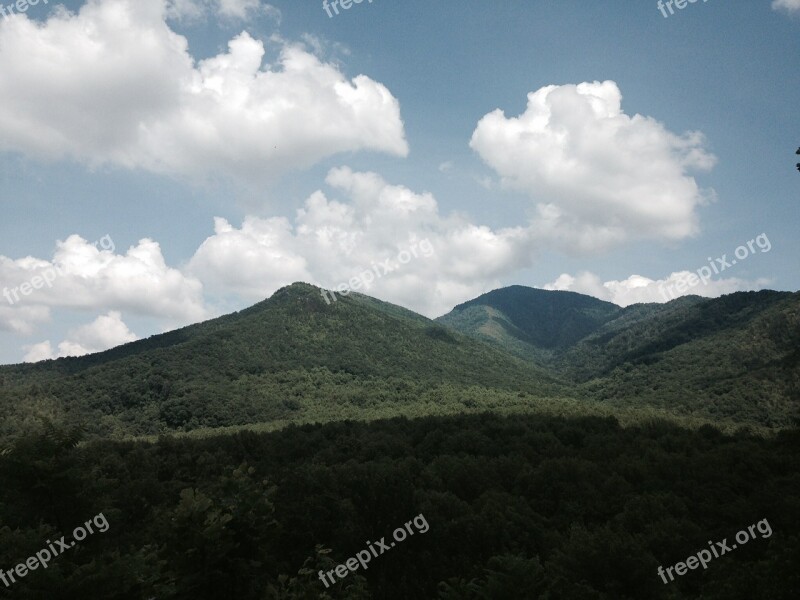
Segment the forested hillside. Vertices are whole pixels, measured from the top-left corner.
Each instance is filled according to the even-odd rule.
[[[466,334],[504,349],[552,371],[554,375],[579,385],[578,397],[620,406],[652,406],[709,419],[731,419],[774,427],[788,426],[800,418],[800,294],[766,291],[737,293],[714,299],[687,296],[665,304],[640,304],[622,308],[567,292],[551,292],[515,286],[494,291],[460,307],[438,320]],[[553,332],[565,330],[579,333],[559,337],[559,344],[552,343]]]
[[[481,295],[477,298],[457,306],[449,313],[437,319],[441,323],[485,341],[496,344],[524,358],[544,360],[550,357],[554,351],[569,347],[594,332],[608,321],[616,317],[621,310],[618,306],[588,296],[566,291],[549,291],[520,286],[510,286]]]
[[[545,371],[409,311],[358,294],[327,305],[318,288],[302,283],[279,290],[269,299],[238,313],[90,356],[0,368],[0,406],[6,416],[1,427],[6,434],[23,429],[35,413],[61,421],[87,424],[92,435],[107,436],[155,434],[167,431],[273,422],[304,422],[380,416],[452,413],[459,411],[465,398],[480,395],[482,404],[511,394],[535,398],[569,396],[569,389]]]
[[[0,368],[0,402],[4,415],[0,445],[0,568],[12,566],[101,512],[109,527],[69,547],[53,563],[0,590],[0,598],[46,599],[190,600],[238,598],[261,600],[366,599],[497,600],[638,600],[642,599],[795,600],[800,584],[795,566],[800,558],[800,480],[797,475],[798,429],[790,427],[797,409],[798,295],[767,292],[618,308],[582,296],[511,288],[488,295],[493,305],[473,304],[439,323],[357,293],[328,305],[315,287],[295,283],[247,310],[95,355]],[[712,540],[723,540],[758,522],[771,531],[709,567],[664,584],[657,569],[677,564]],[[326,587],[320,577],[412,518],[430,526],[362,569]]]

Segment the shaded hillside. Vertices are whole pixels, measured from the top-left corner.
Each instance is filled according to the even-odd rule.
[[[800,414],[800,294],[770,291],[737,293],[710,300],[696,296],[680,298],[666,304],[637,304],[623,309],[579,294],[538,290],[516,286],[495,291],[459,306],[439,321],[477,339],[486,340],[576,383],[582,383],[582,396],[623,406],[656,406],[678,414],[688,414],[711,419],[729,418],[771,426],[789,426]],[[565,332],[559,341],[552,339],[560,331]]]
[[[542,360],[555,351],[571,346],[596,330],[619,313],[621,309],[616,305],[577,293],[564,291],[550,291],[520,286],[511,286],[484,294],[475,299],[457,306],[451,312],[436,320],[466,334],[498,345],[519,356]]]
[[[585,382],[585,390],[593,397],[622,404],[634,403],[665,407],[674,412],[716,418],[734,417],[739,420],[757,422],[769,426],[788,426],[800,417],[800,294],[764,291],[737,293],[714,299],[691,302],[673,302],[646,316],[626,321],[624,316],[567,350],[558,360],[559,372],[572,374]]]
[[[91,356],[0,368],[0,405],[10,414],[36,410],[88,420],[99,433],[156,433],[163,430],[222,426],[286,419],[291,421],[306,401],[314,398],[332,405],[396,401],[415,402],[421,390],[446,387],[451,391],[473,387],[551,396],[562,389],[551,376],[518,359],[459,334],[410,311],[357,294],[328,305],[316,287],[298,283],[277,291],[271,298],[244,311]],[[342,418],[358,415],[344,411]]]

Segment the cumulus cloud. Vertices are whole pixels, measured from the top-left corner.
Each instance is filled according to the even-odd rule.
[[[561,290],[578,292],[625,307],[637,303],[663,303],[682,296],[695,295],[711,298],[739,291],[751,291],[763,289],[771,282],[767,279],[761,279],[750,281],[737,278],[712,279],[705,284],[699,281],[695,273],[686,271],[672,273],[664,279],[655,280],[635,274],[622,281],[614,280],[604,282],[595,274],[588,272],[581,272],[574,276],[564,273],[554,281],[543,286],[547,290]]]
[[[24,346],[25,354],[22,362],[32,363],[55,358],[54,352],[51,344],[48,340],[40,343]]]
[[[615,81],[548,86],[529,94],[526,111],[518,117],[508,117],[499,109],[484,116],[475,129],[469,146],[500,176],[504,186],[527,192],[536,201],[536,216],[531,230],[539,240],[549,240],[574,253],[589,253],[639,238],[679,240],[698,232],[697,207],[706,201],[712,193],[703,191],[688,172],[709,170],[715,163],[716,158],[706,150],[703,135],[692,131],[677,136],[652,117],[625,114],[621,108],[622,95]]]
[[[773,0],[772,5],[773,10],[783,10],[791,14],[792,13],[800,12],[800,0]]]
[[[213,234],[201,244],[185,267],[180,269],[167,265],[157,242],[146,238],[124,251],[118,251],[109,235],[93,244],[75,234],[59,242],[51,258],[0,256],[0,329],[27,336],[48,321],[53,310],[112,311],[157,319],[169,327],[201,321],[220,311],[208,309],[206,294],[216,307],[259,301],[283,286],[301,280],[331,289],[344,285],[432,316],[447,312],[452,306],[501,285],[501,279],[532,263],[533,251],[526,227],[499,229],[474,224],[461,214],[441,215],[434,195],[389,183],[376,173],[355,171],[345,167],[330,170],[325,181],[330,189],[314,191],[292,218],[247,216],[239,226],[221,218],[215,219]],[[48,353],[44,342],[30,347],[31,356],[59,355],[87,344],[70,337]],[[370,271],[377,274],[355,287],[351,282]]]
[[[234,228],[226,219],[215,218],[215,234],[203,242],[191,261],[190,270],[200,276],[217,293],[232,292],[251,299],[262,299],[283,285],[296,281],[309,281],[311,276],[307,268],[307,261],[295,248],[294,232],[288,219],[280,218],[261,219],[256,217],[246,217],[240,229]]]
[[[293,219],[247,217],[239,228],[220,218],[216,219],[214,235],[205,240],[189,263],[188,272],[202,280],[208,290],[218,294],[235,293],[251,300],[263,299],[280,287],[296,281],[305,281],[333,289],[376,267],[381,275],[357,290],[414,309],[431,316],[441,314],[456,304],[498,286],[500,277],[530,264],[531,250],[526,231],[522,228],[495,230],[472,224],[459,215],[441,216],[435,199],[429,192],[417,193],[403,186],[390,184],[377,174],[354,172],[347,167],[330,170],[326,180],[329,186],[346,197],[345,201],[330,198],[321,190],[313,193]],[[415,246],[417,256],[403,263],[402,251],[412,252]],[[381,266],[387,259],[395,268],[385,275]],[[424,251],[422,244],[430,244],[431,252]]]
[[[92,244],[77,235],[73,235],[59,242],[51,260],[26,257],[16,260],[0,255],[0,280],[3,286],[0,302],[0,328],[25,334],[31,332],[35,325],[49,319],[51,308],[69,308],[83,310],[124,310],[140,315],[169,320],[173,324],[183,324],[198,321],[210,315],[204,304],[202,284],[196,279],[166,265],[159,244],[149,239],[143,239],[122,254],[117,254],[109,236]]]
[[[71,356],[80,356],[109,349],[119,345],[137,340],[138,336],[131,332],[123,321],[120,312],[111,311],[104,315],[97,317],[93,322],[69,332],[67,339],[58,344],[58,352],[54,352],[49,340],[25,347],[26,353],[23,362],[35,362],[48,359]]]
[[[43,24],[20,15],[0,21],[0,150],[19,152],[30,157],[75,160],[92,166],[111,165],[200,180],[209,177],[229,177],[243,184],[259,185],[291,170],[305,168],[333,154],[370,149],[404,157],[408,151],[398,102],[385,86],[362,74],[348,81],[337,65],[324,62],[302,45],[274,39],[279,48],[277,55],[266,59],[264,43],[243,32],[229,42],[227,51],[196,63],[189,53],[187,40],[167,27],[165,0],[89,0],[76,15],[59,9]],[[247,0],[220,0],[219,9],[234,15],[255,5]]]

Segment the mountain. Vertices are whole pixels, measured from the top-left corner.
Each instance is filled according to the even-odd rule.
[[[516,285],[492,291],[455,307],[450,313],[437,319],[441,323],[484,341],[496,344],[513,353],[526,358],[543,359],[551,355],[553,351],[569,347],[592,333],[619,314],[621,308],[611,303],[602,301],[589,296],[567,291],[549,291]]]
[[[460,306],[437,320],[479,340],[487,341],[553,372],[557,376],[579,385],[581,396],[621,406],[655,406],[681,414],[693,414],[712,419],[732,418],[773,426],[786,426],[798,418],[800,405],[800,294],[769,291],[736,293],[713,299],[688,296],[663,304],[639,304],[623,308],[571,292],[554,292],[514,286],[493,291]]]
[[[587,296],[515,286],[495,291],[458,306],[436,322],[403,308],[356,293],[329,303],[315,286],[299,283],[278,290],[272,297],[242,311],[92,355],[33,364],[0,367],[0,437],[30,429],[40,415],[62,423],[81,423],[92,437],[120,437],[258,425],[269,430],[296,423],[478,413],[613,414],[624,420],[667,417],[722,424],[742,423],[766,427],[783,427],[794,423],[800,411],[800,294],[772,292],[740,293],[716,299],[682,298],[666,304],[643,304],[622,308]]]
[[[0,565],[13,565],[72,530],[78,547],[57,557],[57,564],[14,583],[14,597],[35,600],[42,598],[281,598],[285,599],[526,598],[794,598],[800,581],[793,563],[800,552],[800,480],[796,475],[799,429],[790,427],[797,414],[800,295],[771,292],[734,294],[713,300],[694,298],[620,308],[581,295],[514,288],[498,290],[457,308],[451,321],[471,335],[396,306],[357,293],[328,304],[317,287],[294,283],[249,309],[90,356],[0,368]],[[736,530],[753,536],[746,551],[666,587],[656,572],[697,552],[698,539],[723,540]],[[330,585],[320,579],[373,552],[374,565]],[[384,559],[367,540],[404,542]]]
[[[356,293],[328,304],[317,287],[299,283],[278,290],[272,297],[246,310],[89,356],[0,368],[0,406],[9,417],[2,425],[9,432],[34,411],[86,422],[97,435],[150,434],[166,431],[258,423],[328,420],[397,414],[388,408],[402,405],[412,414],[418,409],[426,414],[443,410],[444,404],[478,394],[487,401],[494,394],[515,394],[552,397],[567,391],[550,373],[400,307]]]
[[[718,419],[734,417],[738,420],[759,423],[769,427],[790,425],[800,419],[800,294],[762,291],[736,293],[713,299],[673,301],[654,310],[647,306],[631,307],[616,319],[564,352],[554,363],[556,371],[582,382],[587,394],[602,401],[667,407],[675,413],[692,413]]]
[[[246,310],[90,356],[0,368],[0,564],[14,566],[80,522],[101,528],[47,570],[40,570],[15,583],[15,598],[47,598],[334,598],[510,598],[795,598],[799,578],[789,566],[800,551],[797,466],[798,430],[784,427],[797,405],[798,295],[766,292],[620,308],[580,295],[519,288],[495,291],[458,308],[451,321],[472,335],[358,293],[327,304],[317,287],[294,283]],[[698,539],[721,540],[757,526],[761,535],[740,556],[665,586],[656,571],[697,552]],[[403,544],[365,569],[327,589],[318,577],[367,554],[370,541],[392,537]],[[754,424],[783,429],[748,431]],[[118,439],[146,433],[150,440]]]

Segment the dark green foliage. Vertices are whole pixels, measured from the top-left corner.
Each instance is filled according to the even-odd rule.
[[[256,597],[262,588],[259,581],[265,568],[276,561],[269,544],[259,543],[272,537],[275,531],[274,507],[271,501],[275,488],[255,477],[255,470],[243,464],[222,480],[213,498],[198,489],[188,488],[181,490],[179,505],[164,518],[161,526],[164,543],[160,555],[163,564],[168,566],[162,576],[157,590],[161,597]]]
[[[0,425],[0,436],[17,432],[33,413],[55,414],[68,421],[87,422],[90,436],[154,435],[168,431],[241,425],[263,422],[330,420],[332,415],[301,409],[299,402],[322,398],[328,406],[339,406],[338,397],[364,404],[383,401],[401,404],[415,401],[426,390],[479,387],[488,390],[521,392],[538,396],[558,396],[564,388],[554,377],[523,361],[457,333],[409,311],[357,294],[327,304],[316,287],[298,283],[276,292],[272,298],[242,312],[90,356],[0,368],[0,410],[9,417]],[[361,416],[361,412],[343,406],[341,418]]]
[[[654,406],[678,414],[689,414],[712,420],[730,419],[773,427],[791,426],[800,420],[800,294],[765,291],[730,294],[713,300],[687,296],[665,304],[642,304],[621,308],[580,295],[514,286],[495,291],[463,305],[438,320],[466,334],[491,343],[554,372],[555,376],[578,383],[574,395],[619,406]]]
[[[485,410],[529,412],[545,402],[586,406],[585,411],[645,410],[715,422],[736,422],[770,428],[786,427],[800,421],[800,295],[774,292],[740,293],[713,300],[689,296],[664,305],[635,305],[625,309],[578,294],[514,287],[497,290],[461,306],[437,323],[410,311],[356,293],[327,304],[317,287],[295,283],[247,310],[91,356],[0,368],[0,439],[32,429],[39,416],[86,425],[87,438],[149,436],[170,432],[264,424],[276,428],[292,423],[447,414]],[[487,345],[462,333],[493,343]]]
[[[455,307],[452,312],[436,320],[467,333],[474,333],[482,337],[499,341],[509,338],[516,338],[532,351],[539,349],[550,350],[569,347],[595,331],[618,314],[620,309],[616,305],[577,293],[564,291],[549,291],[521,286],[511,286],[493,291]]]
[[[772,437],[728,436],[708,426],[692,431],[664,421],[624,429],[613,419],[482,415],[298,426],[267,434],[244,432],[204,439],[161,438],[157,443],[98,441],[54,451],[48,473],[63,469],[62,479],[42,481],[64,507],[74,504],[79,515],[32,508],[41,504],[42,490],[17,485],[27,468],[49,459],[40,454],[50,434],[43,428],[0,459],[0,568],[9,569],[89,517],[103,510],[111,526],[9,588],[0,587],[0,598],[43,599],[278,599],[345,598],[350,600],[595,598],[606,600],[795,598],[800,581],[796,567],[800,548],[800,477],[796,470],[800,440],[795,429]],[[672,565],[707,545],[707,540],[722,540],[766,517],[774,532],[664,586],[656,567]],[[318,570],[329,570],[420,513],[424,515],[430,531],[412,536],[326,591],[317,577]]]

